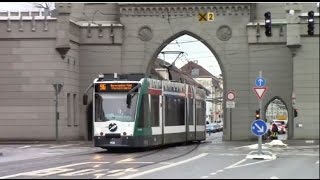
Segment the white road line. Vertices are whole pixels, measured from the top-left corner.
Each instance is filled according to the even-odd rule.
[[[212,173],[209,175],[214,175],[218,173],[216,173]]]
[[[270,177],[270,179],[279,179],[279,178],[275,176],[271,176],[273,177]]]
[[[184,163],[188,163],[187,162],[195,160],[203,157],[209,154],[207,153],[203,153],[199,155],[191,158],[171,164],[156,168],[152,169],[142,172],[126,176],[121,177],[118,179],[128,179],[140,176],[151,173],[165,169],[180,165]]]
[[[106,164],[111,162],[83,162],[81,163],[77,163],[61,166],[50,168],[38,170],[25,172],[11,175],[4,176],[0,177],[0,179],[4,179],[11,178],[24,175],[38,175],[40,172],[41,176],[46,176],[45,172],[46,173],[52,174],[54,170],[55,171],[56,171],[55,174],[60,172],[56,170],[61,170],[63,168],[65,168],[79,165],[95,163],[100,164]]]
[[[272,160],[262,160],[264,161],[259,161],[251,163],[240,165],[232,167],[231,168],[241,167],[255,164],[266,162],[270,161]],[[226,168],[225,167],[225,169],[226,169]],[[230,168],[229,167],[229,169],[230,169]]]
[[[100,177],[106,175],[104,174],[94,174],[95,178],[93,179],[99,179]]]
[[[22,149],[30,147],[32,146],[22,146],[24,147],[19,147],[19,149]]]
[[[223,172],[225,170],[219,170],[216,172]]]
[[[49,144],[40,144],[38,145],[32,145],[35,147],[45,146]]]
[[[233,167],[247,160],[248,159],[243,159],[239,161],[223,169],[228,169]]]
[[[50,149],[54,148],[58,148],[71,146],[78,145],[76,144],[68,144],[66,145],[60,145],[49,147]]]
[[[137,161],[133,161],[131,162],[118,162],[116,163],[130,164],[137,163],[141,163],[144,164],[142,163],[147,164],[151,164],[155,162],[145,162]]]
[[[203,177],[199,177],[202,178],[208,178],[208,176],[201,176]]]

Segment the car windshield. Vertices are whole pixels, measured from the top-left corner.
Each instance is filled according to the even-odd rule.
[[[126,93],[108,93],[106,94],[96,94],[95,104],[96,116],[95,121],[99,122],[103,121],[116,120],[124,122],[130,122],[134,121],[135,110],[136,104],[136,96],[133,96],[132,100],[132,104],[131,108],[127,108],[126,99]]]

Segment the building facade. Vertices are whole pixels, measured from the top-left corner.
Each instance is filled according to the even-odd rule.
[[[198,64],[198,61],[191,61],[181,67],[182,72],[192,77],[207,89],[210,91],[206,97],[206,117],[209,122],[213,122],[222,121],[223,119],[223,110],[222,106],[223,92],[222,83],[223,85],[222,77],[216,77],[209,72],[204,68]]]

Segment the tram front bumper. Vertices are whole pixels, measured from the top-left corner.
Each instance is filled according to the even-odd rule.
[[[148,145],[149,144],[144,142],[146,142],[144,137],[143,137],[123,136],[115,138],[115,137],[96,136],[95,136],[94,139],[94,146],[97,147],[107,148],[116,147],[130,148],[131,147],[147,147]]]

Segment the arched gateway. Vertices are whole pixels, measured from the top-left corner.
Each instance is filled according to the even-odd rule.
[[[56,3],[56,10],[49,16],[44,16],[38,12],[23,13],[1,12],[0,23],[0,48],[0,99],[6,99],[0,103],[0,139],[55,139],[54,114],[54,90],[51,84],[56,81],[62,81],[64,85],[59,97],[59,139],[88,139],[88,127],[87,106],[82,105],[81,98],[87,87],[99,73],[148,73],[159,52],[173,39],[186,34],[199,40],[209,48],[218,60],[224,79],[224,98],[228,91],[234,91],[236,95],[232,116],[226,108],[226,98],[223,99],[224,113],[224,140],[247,140],[256,138],[250,132],[250,125],[255,118],[255,111],[260,104],[253,90],[255,80],[261,69],[267,82],[268,89],[262,102],[264,108],[274,96],[281,97],[283,102],[287,105],[290,134],[288,139],[318,139],[319,123],[319,102],[310,96],[319,97],[319,65],[319,27],[315,26],[314,36],[307,34],[307,11],[315,11],[315,23],[319,23],[319,7],[314,3],[171,3],[164,4],[148,3]],[[272,19],[272,36],[266,36],[265,31],[264,12],[271,11]],[[293,118],[293,106],[299,108],[299,117]],[[204,15],[210,13],[211,21],[203,21]],[[296,96],[295,102],[291,99],[293,92]],[[295,125],[303,122],[303,128]],[[294,14],[289,14],[289,10],[294,10]]]

